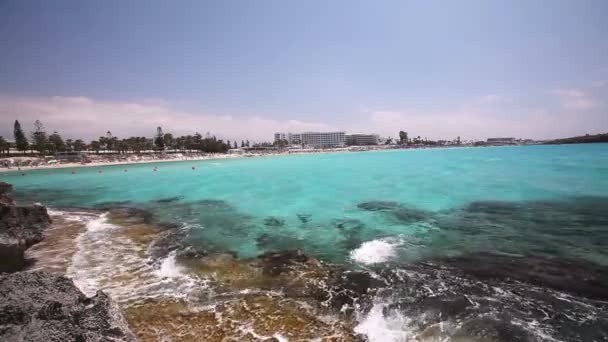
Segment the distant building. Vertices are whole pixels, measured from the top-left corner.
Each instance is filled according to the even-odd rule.
[[[374,134],[350,134],[345,137],[346,141],[346,145],[353,146],[379,145],[379,136]]]
[[[288,144],[291,145],[301,144],[302,140],[301,139],[301,134],[283,133],[275,133],[274,136],[274,142],[277,143],[281,141],[287,141]]]
[[[516,144],[516,139],[511,137],[512,138],[488,138],[487,140],[487,144],[492,145],[509,145]]]
[[[296,134],[288,133],[287,136],[288,143],[291,145],[300,144],[302,143],[302,138],[301,134]]]
[[[275,133],[274,136],[274,141],[275,143],[281,141],[287,140],[287,134],[285,133]]]
[[[301,134],[301,142],[303,145],[317,148],[338,147],[344,147],[346,142],[345,137],[345,132],[306,132]]]
[[[346,143],[345,132],[307,132],[298,134],[290,133],[274,133],[274,142],[285,141],[290,145],[303,145],[315,148],[338,147],[345,146]]]

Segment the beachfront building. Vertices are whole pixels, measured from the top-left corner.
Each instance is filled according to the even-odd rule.
[[[287,141],[287,134],[285,133],[275,133],[274,136],[274,142],[276,143],[282,141]]]
[[[346,145],[353,146],[357,146],[378,145],[379,143],[379,136],[374,134],[350,134],[345,137],[346,141]]]
[[[345,146],[346,141],[345,138],[345,132],[306,132],[301,134],[301,143],[305,146],[316,148],[322,148],[341,147]]]
[[[302,143],[301,134],[285,133],[275,133],[274,136],[274,142],[277,143],[285,141],[290,145],[298,145]]]
[[[511,137],[509,138],[488,138],[487,140],[487,144],[490,145],[500,146],[503,145],[511,145],[516,144],[516,139]]]
[[[287,139],[290,145],[298,145],[302,143],[302,138],[301,134],[296,134],[288,133],[287,136],[288,139]]]
[[[297,134],[291,133],[274,133],[274,139],[275,143],[286,141],[290,145],[302,145],[311,148],[321,148],[342,147],[346,145],[346,137],[345,132],[306,132]]]

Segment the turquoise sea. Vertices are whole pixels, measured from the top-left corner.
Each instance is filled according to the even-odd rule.
[[[366,241],[384,239],[397,247],[396,257],[415,260],[433,255],[455,255],[473,250],[522,254],[543,254],[585,258],[603,264],[608,264],[606,215],[593,216],[608,209],[608,144],[552,145],[516,147],[428,149],[397,150],[381,152],[335,153],[133,165],[51,170],[38,170],[2,175],[3,180],[13,184],[19,199],[37,201],[52,207],[67,208],[96,208],[116,206],[133,206],[150,209],[160,221],[189,225],[193,243],[200,243],[211,249],[236,252],[241,257],[255,256],[265,251],[298,248],[310,254],[334,261],[348,261],[350,252]]]
[[[471,148],[420,149],[274,156],[0,173],[0,180],[13,184],[16,200],[41,202],[62,217],[59,222],[75,222],[86,227],[73,242],[62,242],[61,249],[74,250],[71,260],[67,260],[67,273],[87,295],[103,288],[127,310],[137,310],[139,304],[157,300],[161,314],[165,298],[177,298],[246,327],[262,323],[272,327],[256,331],[257,340],[274,337],[281,341],[334,335],[338,326],[347,342],[356,333],[371,341],[596,341],[608,339],[608,144]],[[145,325],[182,325],[173,314],[153,319],[144,305],[142,309]],[[234,308],[269,307],[267,314],[240,312]],[[289,330],[286,321],[295,318],[309,323],[295,330]],[[159,227],[161,231],[152,242],[138,236]],[[239,340],[248,332],[237,329],[228,333]],[[200,323],[191,323],[184,331],[200,328]],[[224,329],[222,323],[212,323],[213,329]]]

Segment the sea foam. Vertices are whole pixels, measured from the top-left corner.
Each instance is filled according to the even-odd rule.
[[[415,334],[408,329],[407,327],[411,320],[397,312],[393,312],[387,315],[384,314],[384,310],[387,304],[381,303],[376,303],[366,315],[360,318],[360,322],[354,329],[356,333],[365,334],[370,342],[403,342],[412,340],[415,338]]]
[[[396,257],[396,247],[400,244],[397,242],[389,240],[377,239],[379,240],[373,240],[362,243],[360,247],[350,252],[351,259],[357,262],[365,264],[372,264],[386,262]]]

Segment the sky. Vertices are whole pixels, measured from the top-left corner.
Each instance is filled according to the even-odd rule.
[[[152,136],[158,126],[174,134],[211,133],[225,139],[272,141],[274,131],[342,131],[396,137],[399,130],[430,139],[485,139],[489,137],[513,137],[542,139],[608,132],[608,0],[561,0],[358,1],[354,0],[308,1],[261,0],[257,1],[85,1],[1,0],[0,5],[0,134],[10,139],[15,118],[29,131],[35,119],[41,120],[49,132],[56,130],[66,137],[92,139],[111,131],[116,136]]]

